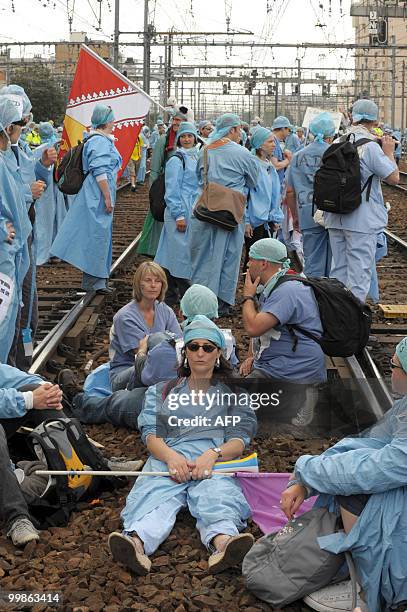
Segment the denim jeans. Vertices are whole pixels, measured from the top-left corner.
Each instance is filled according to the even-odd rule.
[[[29,513],[28,508],[19,484],[11,466],[6,436],[3,428],[0,424],[0,519],[5,522],[7,531],[18,517],[24,517],[29,518]]]

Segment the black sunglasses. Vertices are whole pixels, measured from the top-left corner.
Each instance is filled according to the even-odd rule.
[[[217,349],[217,347],[213,345],[207,344],[200,344],[192,342],[186,345],[186,348],[192,352],[197,352],[201,347],[205,353],[211,353]]]
[[[23,119],[18,121],[12,122],[12,126],[13,125],[24,127],[27,123],[26,120]]]

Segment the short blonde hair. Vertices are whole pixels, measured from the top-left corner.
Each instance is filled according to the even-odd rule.
[[[168,286],[166,275],[162,267],[157,263],[150,261],[145,261],[138,266],[133,278],[133,298],[138,302],[140,302],[142,298],[141,286],[141,282],[146,275],[150,273],[160,281],[161,281],[162,285],[160,293],[157,299],[160,303],[164,300]]]

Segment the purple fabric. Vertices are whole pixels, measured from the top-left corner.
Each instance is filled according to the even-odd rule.
[[[235,476],[238,478],[244,494],[251,509],[253,520],[265,534],[276,532],[286,524],[287,520],[285,514],[281,511],[279,502],[281,498],[281,494],[286,488],[290,474],[286,473],[257,473],[239,472]],[[309,510],[313,507],[316,497],[312,497],[304,501],[296,515],[301,514]]]

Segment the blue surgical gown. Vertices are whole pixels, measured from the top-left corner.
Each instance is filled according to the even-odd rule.
[[[281,223],[284,217],[281,207],[281,202],[280,181],[276,170],[270,162],[261,160],[256,155],[255,159],[259,166],[259,173],[256,186],[250,189],[248,197],[245,215],[245,223],[250,224],[253,229],[269,222],[272,222],[277,224]]]
[[[198,181],[196,172],[198,153],[195,148],[187,153],[180,148],[179,152],[183,157],[185,165],[184,171],[182,160],[176,156],[171,157],[166,164],[165,173],[165,194],[166,208],[164,214],[164,224],[157,251],[154,261],[169,271],[171,275],[177,278],[190,279],[191,275],[189,252],[189,237],[190,221],[193,205],[197,195],[198,187]],[[176,220],[182,217],[186,220],[187,228],[185,232],[177,231]]]
[[[6,363],[15,333],[16,320],[22,297],[22,284],[29,267],[29,255],[27,241],[32,229],[28,216],[26,203],[19,186],[16,182],[5,161],[8,151],[0,153],[0,362]],[[10,245],[6,240],[8,234],[7,227],[8,221],[13,224],[16,234],[14,239]]]
[[[18,418],[25,415],[26,411],[24,396],[17,390],[27,385],[42,384],[44,381],[40,376],[28,374],[13,367],[4,364],[0,364],[0,419]]]
[[[333,496],[345,496],[369,493],[370,499],[348,535],[342,532],[319,538],[320,547],[335,553],[349,550],[354,560],[361,585],[366,593],[369,612],[383,612],[391,606],[407,600],[407,443],[407,396],[395,402],[380,422],[359,438],[345,438],[319,456],[304,455],[297,460],[295,468],[296,478],[311,489],[313,493],[321,493],[318,504],[332,507]]]
[[[113,206],[116,198],[116,178],[122,161],[112,139],[100,133],[86,141],[83,151],[83,163],[84,171],[88,173],[80,190],[73,201],[51,248],[51,255],[58,257],[86,273],[99,278],[108,278],[110,274],[110,269],[112,254],[112,231],[113,215],[106,212],[104,199],[96,178],[104,176],[108,181]]]
[[[189,240],[191,261],[192,282],[208,286],[220,299],[229,304],[234,304],[239,271],[240,261],[244,238],[244,220],[237,228],[230,232],[205,222],[199,220],[193,216],[191,220]],[[259,167],[254,157],[248,150],[233,142],[229,141],[225,144],[208,152],[208,181],[214,182],[240,192],[246,196],[248,188],[254,188],[258,181]],[[200,193],[203,187],[203,151],[201,151],[197,168],[199,188]]]

